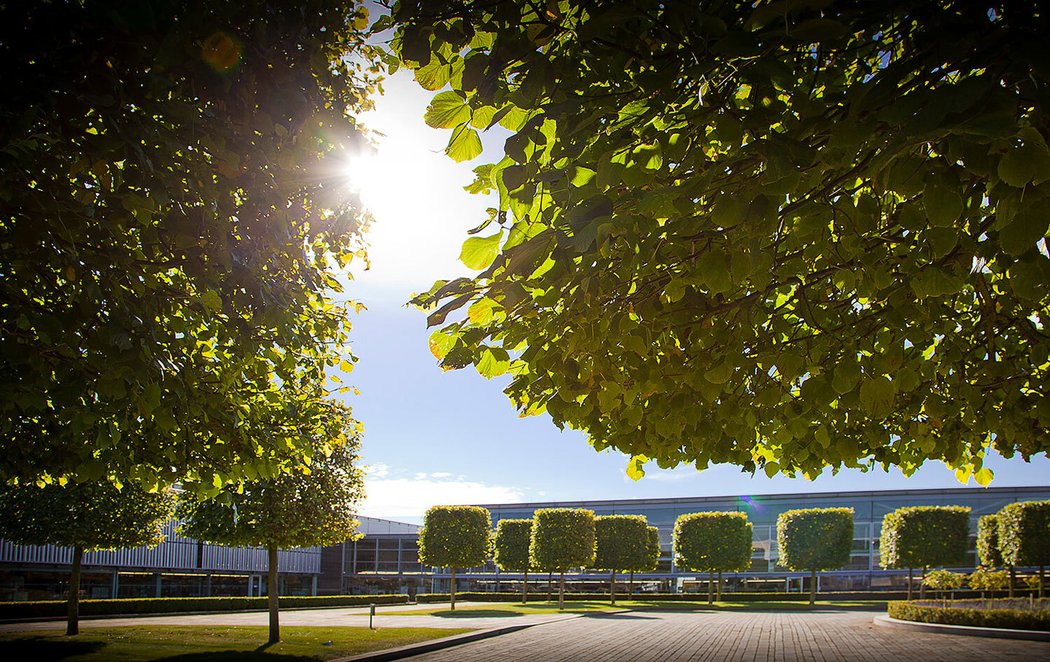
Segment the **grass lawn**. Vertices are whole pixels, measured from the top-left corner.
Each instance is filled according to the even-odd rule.
[[[46,660],[68,660],[72,662],[115,660],[177,660],[184,662],[219,660],[234,662],[261,661],[323,660],[359,654],[467,632],[470,628],[387,628],[375,630],[358,627],[282,627],[282,641],[272,646],[265,645],[268,629],[264,626],[199,627],[195,626],[130,626],[105,628],[83,628],[78,636],[68,637],[57,631],[0,634],[0,659],[39,662]]]
[[[735,611],[781,611],[836,610],[851,609],[884,610],[888,607],[886,601],[833,600],[819,601],[811,608],[807,598],[799,601],[757,601],[739,602],[721,601],[709,606],[705,600],[690,601],[630,600],[619,599],[614,607],[607,601],[566,601],[564,613],[584,613],[629,610],[678,611],[704,611],[708,610]],[[489,603],[474,603],[458,606],[454,612],[450,611],[447,603],[437,603],[431,606],[412,610],[382,612],[384,616],[417,615],[429,615],[446,618],[507,617],[530,614],[559,614],[557,602],[537,601],[523,605],[519,602]]]

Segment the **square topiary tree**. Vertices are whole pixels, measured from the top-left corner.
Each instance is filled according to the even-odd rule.
[[[922,568],[924,578],[927,567],[948,566],[964,561],[968,546],[970,508],[959,506],[915,506],[899,508],[884,517],[880,539],[880,564],[885,568],[907,568],[909,572],[908,585],[908,600],[912,599],[913,571],[916,567]]]
[[[610,570],[610,603],[615,605],[615,576],[617,571],[632,571],[645,568],[649,557],[649,526],[645,517],[641,515],[610,515],[595,517],[596,549],[594,568]]]
[[[527,591],[528,573],[531,567],[529,550],[531,538],[532,519],[501,519],[497,523],[494,539],[494,560],[496,564],[502,571],[523,572],[522,604],[527,604]]]
[[[817,571],[840,568],[849,562],[853,535],[853,508],[812,508],[786,511],[779,516],[777,522],[777,542],[781,566],[794,570],[810,570],[810,606],[815,603]]]
[[[1039,566],[1038,597],[1043,598],[1045,583],[1045,567],[1050,561],[1050,501],[1034,501],[1010,504],[1001,509],[997,516],[999,545],[1004,563],[1013,566]]]
[[[480,566],[488,559],[491,549],[490,527],[491,515],[487,509],[476,506],[434,506],[427,510],[424,516],[424,523],[418,537],[419,555],[422,564],[438,567],[448,567],[450,571],[450,610],[455,610],[455,576],[457,566],[466,568]]]
[[[676,564],[691,570],[709,572],[708,601],[710,605],[713,601],[712,587],[715,573],[718,572],[718,599],[721,599],[722,572],[746,570],[750,567],[753,547],[752,542],[752,526],[743,512],[700,512],[678,516],[674,529],[674,554]]]
[[[537,509],[534,514],[530,547],[530,556],[535,567],[550,572],[559,572],[559,610],[564,609],[564,572],[571,567],[592,567],[595,559],[596,536],[595,531],[595,516],[593,511],[584,509],[557,508]]]
[[[979,517],[978,524],[976,546],[980,564],[991,568],[1004,566],[1002,555],[999,546],[998,525],[998,518],[996,514],[990,514]]]

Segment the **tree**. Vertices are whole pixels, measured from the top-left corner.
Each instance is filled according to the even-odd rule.
[[[777,517],[777,545],[779,552],[779,564],[790,570],[810,570],[810,606],[815,603],[817,571],[839,568],[849,563],[853,534],[853,508],[811,508],[785,511]]]
[[[595,559],[592,567],[610,570],[610,603],[615,605],[615,576],[617,571],[631,571],[647,568],[651,555],[650,532],[645,516],[639,515],[609,515],[595,517]]]
[[[943,607],[947,607],[947,602],[944,595],[944,591],[951,591],[954,600],[954,591],[962,586],[966,577],[965,575],[945,570],[935,570],[922,578],[923,586],[928,586],[941,592],[942,602]]]
[[[502,519],[498,521],[493,541],[494,553],[494,561],[501,571],[523,572],[522,589],[522,603],[526,604],[528,599],[527,592],[528,574],[530,567],[530,560],[529,549],[531,537],[532,519]]]
[[[1045,578],[1045,567],[1050,561],[1050,501],[1010,503],[998,512],[997,516],[999,524],[998,533],[1000,548],[1004,562],[1010,566],[1039,566],[1038,598],[1042,598],[1044,594]]]
[[[267,550],[268,570],[269,643],[280,642],[278,563],[278,549],[335,544],[355,537],[358,524],[355,514],[364,495],[363,472],[358,466],[361,425],[351,418],[349,408],[330,402],[325,438],[312,440],[315,448],[332,448],[328,454],[318,451],[306,469],[271,478],[224,488],[218,497],[209,499],[190,493],[179,507],[184,518],[183,533],[204,541],[226,545],[263,547]]]
[[[924,577],[927,568],[935,566],[947,566],[964,561],[969,542],[969,507],[953,506],[916,506],[900,508],[884,516],[880,538],[880,564],[885,568],[909,568],[908,599],[912,599],[913,570],[916,566],[922,568]]]
[[[633,595],[634,577],[634,572],[650,572],[658,568],[659,560],[661,553],[661,548],[658,528],[654,526],[647,526],[647,537],[646,554],[642,563],[637,567],[630,569],[629,595]]]
[[[982,515],[978,520],[976,546],[980,564],[991,568],[1004,566],[1002,555],[999,547],[998,528],[998,519],[996,514]]]
[[[985,596],[986,592],[994,592],[1000,590],[1005,587],[1010,580],[1008,573],[1004,570],[996,571],[984,566],[981,566],[974,570],[968,577],[968,581],[971,587],[981,592],[982,600]]]
[[[433,506],[425,512],[423,528],[419,532],[419,556],[422,563],[437,567],[448,567],[451,573],[450,584],[450,610],[455,610],[456,567],[468,568],[482,566],[491,553],[491,540],[490,536],[491,516],[487,509],[475,506]]]
[[[155,546],[165,539],[164,524],[172,518],[175,500],[170,488],[150,493],[135,484],[116,485],[107,480],[90,483],[14,484],[0,484],[0,536],[10,542],[32,545],[52,544],[72,547],[71,572],[67,608],[67,635],[79,634],[79,603],[81,568],[84,552],[142,546]]]
[[[595,516],[593,511],[584,509],[558,508],[537,509],[534,514],[530,547],[530,555],[533,565],[539,569],[551,572],[559,572],[559,610],[564,609],[564,572],[572,567],[592,567],[595,560],[596,536]]]
[[[678,516],[674,529],[674,551],[676,564],[691,570],[709,572],[708,599],[709,604],[713,602],[712,589],[714,582],[714,573],[718,572],[718,599],[721,600],[722,571],[744,571],[750,567],[753,547],[752,526],[743,512],[700,512]]]
[[[350,112],[365,108],[376,68],[362,39],[365,16],[351,1],[287,3],[257,0],[236,3],[94,0],[88,2],[6,3],[0,11],[0,61],[7,89],[0,102],[0,247],[0,444],[0,478],[72,477],[89,482],[111,474],[148,485],[181,482],[184,489],[215,494],[226,482],[270,476],[303,463],[314,450],[305,442],[323,426],[326,369],[355,361],[345,345],[350,303],[337,302],[338,275],[354,256],[364,256],[362,231],[367,221],[338,166],[342,151],[366,146]]]
[[[506,392],[523,414],[549,413],[556,425],[584,430],[596,451],[612,447],[633,457],[628,472],[637,477],[648,458],[661,465],[733,463],[746,470],[814,476],[826,468],[896,466],[909,475],[928,459],[941,460],[984,485],[993,477],[981,464],[987,449],[1027,458],[1050,449],[1050,409],[1047,405],[1049,337],[1041,322],[1050,312],[1050,263],[1043,242],[1050,216],[1050,157],[1043,51],[1050,18],[1036,3],[815,2],[811,3],[663,3],[652,0],[601,0],[586,3],[473,0],[460,3],[399,2],[393,10],[394,49],[426,89],[438,90],[424,119],[451,132],[448,154],[459,161],[481,153],[478,131],[498,124],[511,132],[500,162],[478,166],[472,191],[498,193],[498,204],[463,245],[461,260],[478,275],[439,282],[415,301],[433,309],[430,346],[446,369],[474,364],[485,377],[511,372]]]

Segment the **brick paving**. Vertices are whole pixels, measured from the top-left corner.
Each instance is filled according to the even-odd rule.
[[[587,661],[591,660],[645,662],[682,661],[709,662],[812,662],[916,660],[923,662],[967,662],[1050,661],[1050,643],[907,632],[874,626],[872,620],[878,612],[751,612],[693,613],[637,612],[588,616],[555,622],[496,637],[405,659],[435,662]]]

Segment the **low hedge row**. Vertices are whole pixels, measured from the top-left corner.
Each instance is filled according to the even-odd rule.
[[[268,605],[268,597],[230,597],[185,597],[163,598],[107,599],[90,599],[80,601],[80,612],[81,616],[104,615],[158,614],[179,612],[265,610]],[[280,602],[281,608],[359,606],[371,604],[408,604],[408,595],[343,595],[339,596],[282,596]],[[66,601],[48,601],[0,602],[0,620],[58,617],[66,614]]]
[[[808,594],[777,592],[763,592],[729,593],[723,592],[722,601],[733,602],[787,601],[808,600]],[[906,592],[830,592],[818,594],[818,600],[872,600],[876,601],[899,600],[906,597]],[[618,591],[617,600],[674,601],[706,601],[706,593],[637,593],[630,595]],[[503,592],[499,593],[465,592],[456,591],[457,601],[496,602],[512,602],[520,600],[520,593]],[[608,593],[565,593],[565,599],[572,601],[600,601],[608,599]],[[417,601],[421,603],[445,602],[449,600],[448,593],[422,593],[417,595]],[[546,601],[547,597],[546,591],[529,593],[529,601]],[[552,599],[557,599],[557,589],[551,593]]]
[[[1028,610],[1009,608],[994,608],[942,607],[921,605],[905,601],[895,601],[888,604],[888,615],[896,619],[926,623],[1027,630],[1050,631],[1050,603],[1042,601],[1042,609]]]

